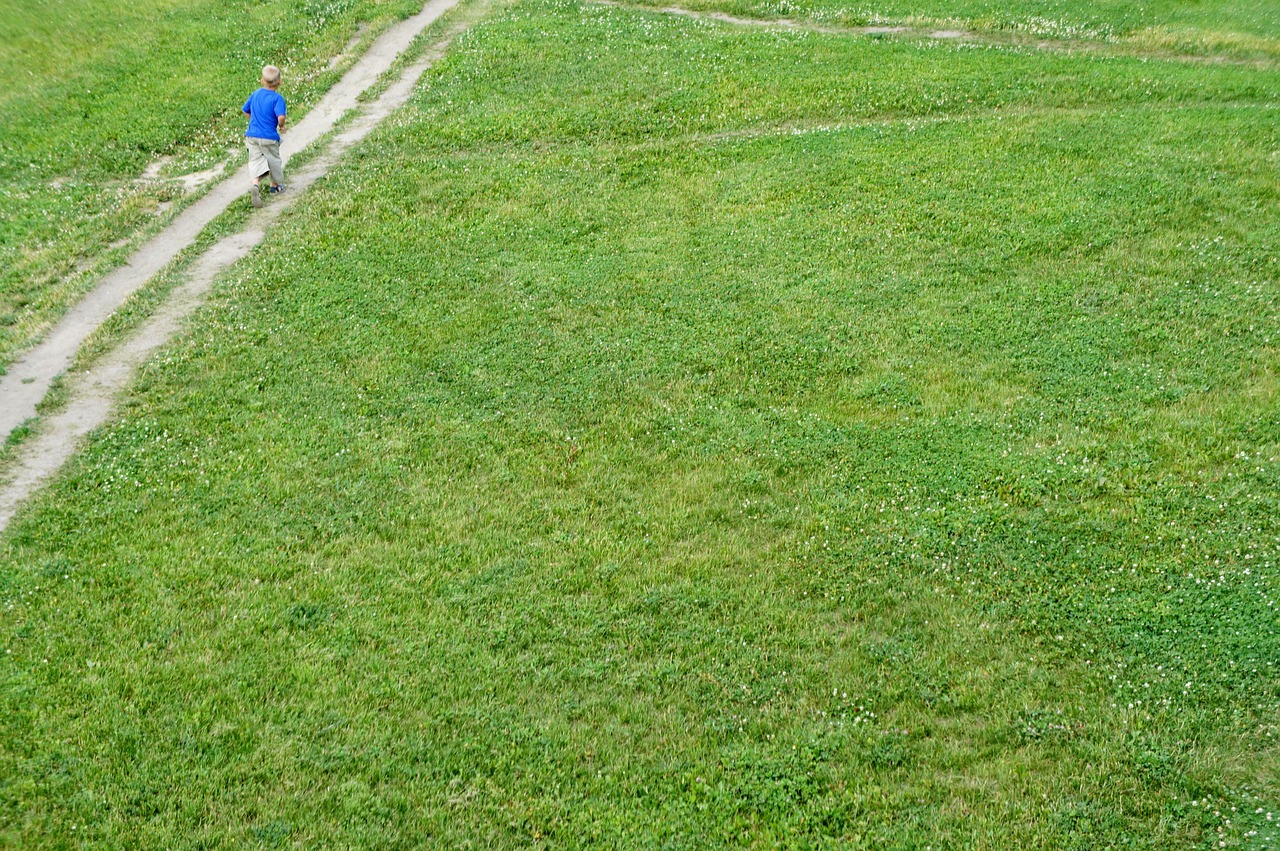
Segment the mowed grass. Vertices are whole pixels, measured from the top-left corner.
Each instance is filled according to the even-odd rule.
[[[422,7],[416,0],[300,0],[268,4],[236,0],[148,0],[124,4],[90,0],[0,0],[0,245],[0,370],[33,344],[97,279],[102,270],[122,261],[105,250],[110,244],[122,245],[150,230],[185,193],[173,176],[215,166],[239,155],[245,120],[239,108],[258,84],[259,69],[270,62],[285,69],[283,89],[296,121],[336,80],[343,67],[329,67],[353,36],[368,37]],[[141,180],[143,170],[167,157],[169,165],[157,180]]]
[[[121,415],[7,533],[0,584],[0,835],[16,846],[695,847],[1273,848],[1280,802],[1277,768],[1280,417],[1277,397],[1275,72],[753,30],[569,2],[512,5],[458,40],[410,107],[304,200],[252,260],[233,272],[189,333],[147,366]]]

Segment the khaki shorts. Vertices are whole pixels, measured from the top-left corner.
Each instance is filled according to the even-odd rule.
[[[280,141],[255,137],[245,137],[246,145],[249,152],[249,165],[251,177],[257,178],[269,171],[271,176],[272,183],[277,184],[283,183],[283,165],[280,155]]]

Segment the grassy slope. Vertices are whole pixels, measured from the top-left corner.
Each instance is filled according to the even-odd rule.
[[[127,239],[155,220],[156,210],[181,192],[174,184],[134,182],[146,166],[166,154],[185,170],[222,161],[244,132],[240,105],[256,85],[258,68],[270,61],[283,67],[287,75],[284,92],[299,115],[336,80],[326,66],[365,21],[378,28],[421,7],[415,0],[303,0],[268,4],[235,0],[161,0],[124,4],[90,0],[54,0],[40,3],[0,0],[0,177],[0,369],[31,344],[97,279],[86,271],[113,241]]]
[[[306,201],[183,339],[147,369],[125,413],[8,535],[0,627],[0,827],[20,846],[84,837],[118,846],[487,844],[796,845],[830,839],[857,847],[1162,847],[1275,840],[1276,779],[1278,488],[1276,237],[1273,119],[1276,73],[757,32],[571,4],[529,3],[462,38],[413,108]]]

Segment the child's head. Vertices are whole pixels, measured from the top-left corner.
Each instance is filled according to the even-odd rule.
[[[265,65],[262,70],[262,85],[270,89],[275,89],[280,84],[281,76],[281,72],[279,68],[273,65]]]

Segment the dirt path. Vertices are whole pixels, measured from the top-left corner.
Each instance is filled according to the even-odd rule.
[[[418,80],[464,26],[460,25],[442,37],[441,42],[411,66],[373,102],[360,106],[357,117],[329,142],[320,156],[286,178],[290,190],[254,214],[247,228],[216,243],[197,259],[189,276],[131,338],[84,373],[72,375],[68,382],[69,401],[60,411],[43,419],[36,436],[19,447],[11,479],[0,490],[0,532],[6,527],[24,501],[73,454],[84,435],[105,422],[118,395],[129,384],[138,366],[179,329],[183,320],[199,307],[216,276],[244,257],[263,240],[270,224],[388,115],[407,102]],[[66,372],[78,348],[112,313],[195,240],[203,228],[232,203],[245,199],[250,178],[245,165],[210,191],[134,254],[125,265],[111,273],[52,330],[42,343],[15,364],[0,380],[0,441],[6,440],[13,430],[32,417],[56,377]],[[358,106],[357,98],[383,75],[424,29],[456,4],[459,0],[430,0],[419,14],[389,29],[285,138],[286,150],[296,152],[332,131],[339,119]]]

